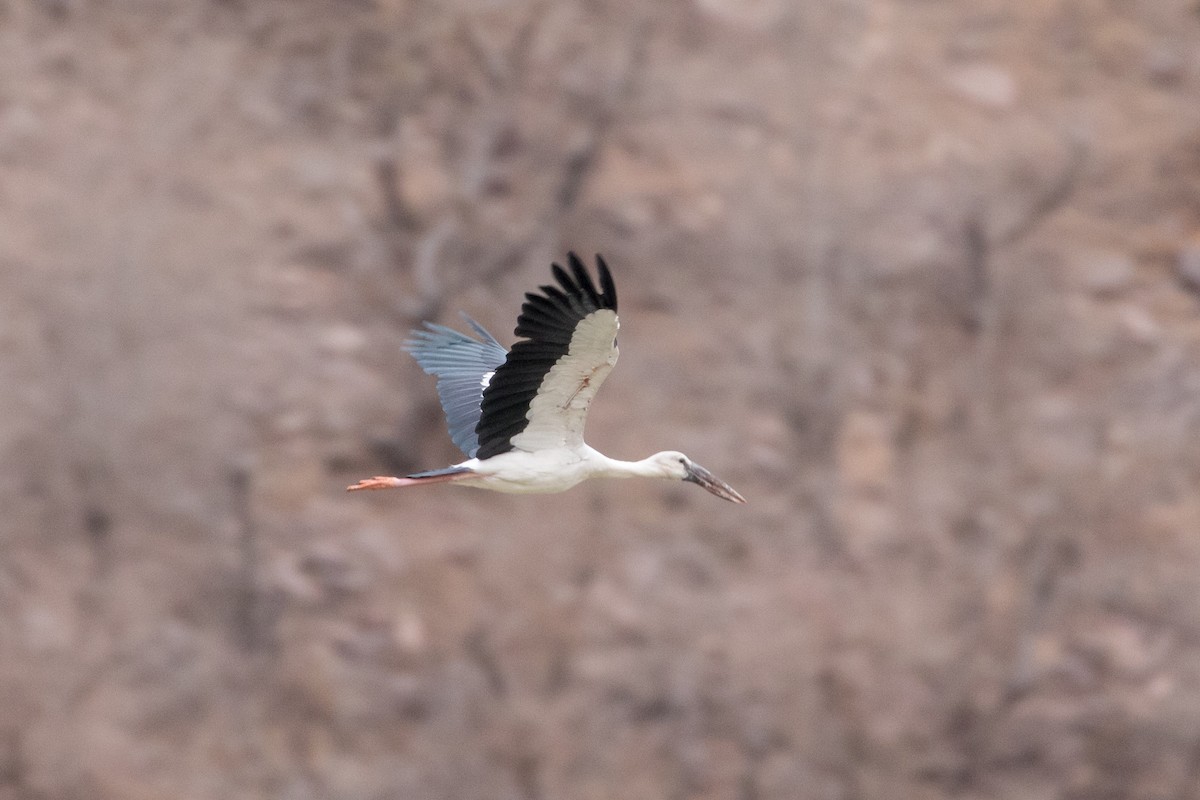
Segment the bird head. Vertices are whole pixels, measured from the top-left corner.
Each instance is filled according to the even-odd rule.
[[[663,451],[652,456],[650,460],[662,470],[663,477],[695,483],[716,496],[743,505],[746,501],[737,491],[682,453],[675,451]]]

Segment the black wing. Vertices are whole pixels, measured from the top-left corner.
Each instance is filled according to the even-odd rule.
[[[617,297],[612,277],[602,257],[596,256],[600,289],[596,288],[581,260],[573,253],[568,254],[569,272],[556,263],[551,267],[559,286],[541,286],[541,294],[527,293],[514,334],[525,339],[517,342],[484,390],[479,422],[476,429],[479,445],[476,457],[483,459],[514,449],[531,451],[580,443],[588,406],[597,389],[616,361]]]

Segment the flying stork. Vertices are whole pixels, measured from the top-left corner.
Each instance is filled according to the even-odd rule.
[[[404,344],[424,372],[437,377],[437,389],[452,440],[468,458],[454,466],[397,477],[377,476],[348,487],[349,491],[390,488],[451,482],[509,493],[558,493],[592,477],[647,477],[696,483],[714,495],[738,504],[747,502],[737,491],[679,451],[662,451],[639,461],[621,461],[605,456],[582,441],[586,414],[596,392],[617,361],[617,294],[605,260],[597,254],[599,292],[579,257],[569,252],[570,273],[557,263],[551,266],[558,285],[543,285],[538,293],[527,293],[514,332],[519,339],[509,352],[477,322],[463,315],[478,339],[429,321]]]

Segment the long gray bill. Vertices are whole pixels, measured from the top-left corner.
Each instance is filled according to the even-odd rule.
[[[688,463],[686,469],[687,473],[683,480],[696,483],[709,492],[721,498],[740,504],[745,504],[746,500],[737,491],[703,467],[695,463]]]

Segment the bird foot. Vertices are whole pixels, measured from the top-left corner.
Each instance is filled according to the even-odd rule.
[[[404,480],[396,477],[382,476],[377,476],[369,479],[363,479],[351,486],[347,487],[347,491],[372,490],[400,487],[406,485]]]

